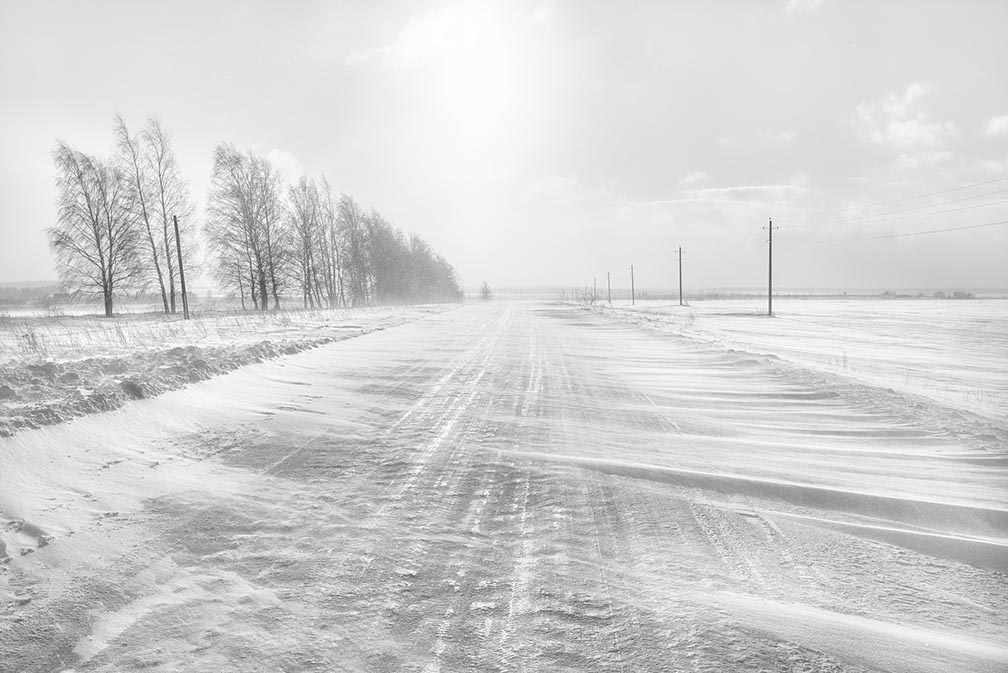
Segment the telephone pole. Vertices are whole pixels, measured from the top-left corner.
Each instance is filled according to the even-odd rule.
[[[607,271],[607,298],[610,305],[612,304],[611,297],[611,283],[610,272]]]
[[[683,306],[682,264],[682,256],[683,252],[681,246],[680,246],[678,250],[679,274],[679,305]]]
[[[178,259],[183,309],[184,320],[189,320],[189,313],[187,293],[184,272],[177,215],[173,215],[173,219]]]
[[[772,290],[773,286],[772,281],[772,233],[775,228],[772,222],[772,218],[769,218],[767,229],[769,233],[768,246],[768,316],[773,317],[772,304]]]
[[[632,305],[635,305],[635,296],[634,273],[634,268],[632,264],[630,268],[631,274],[631,293]]]

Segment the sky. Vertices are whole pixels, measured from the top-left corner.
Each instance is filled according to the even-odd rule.
[[[452,263],[466,286],[585,286],[612,273],[614,287],[627,286],[632,263],[639,288],[674,288],[680,246],[686,289],[762,287],[767,275],[766,223],[773,217],[775,288],[1008,288],[1008,47],[1008,4],[1002,0],[850,2],[831,0],[604,2],[573,0],[476,0],[460,2],[30,2],[0,0],[0,284],[56,278],[45,234],[56,217],[52,152],[58,138],[90,154],[111,154],[114,116],[119,112],[134,130],[156,114],[170,131],[200,219],[204,214],[214,146],[225,141],[269,155],[289,180],[319,175],[408,232],[418,233]]]

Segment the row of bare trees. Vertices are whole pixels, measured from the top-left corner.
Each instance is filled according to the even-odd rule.
[[[304,308],[353,306],[381,303],[406,303],[459,300],[462,291],[452,268],[419,237],[407,237],[374,210],[366,211],[346,193],[336,197],[324,176],[318,181],[303,176],[286,190],[277,170],[267,158],[250,151],[240,151],[230,144],[221,144],[215,149],[206,234],[215,262],[215,274],[220,284],[240,297],[244,308],[249,300],[255,309],[279,308],[282,296],[296,296]]]
[[[282,297],[295,297],[305,307],[356,306],[379,303],[408,303],[458,300],[462,293],[453,269],[418,236],[407,237],[374,210],[366,211],[348,195],[335,196],[327,180],[302,177],[293,186],[285,186],[278,170],[267,158],[223,143],[216,148],[204,231],[214,273],[222,288],[241,298],[242,308],[279,309]],[[150,119],[139,133],[132,135],[121,116],[115,119],[115,150],[109,158],[95,157],[59,141],[53,156],[57,170],[58,222],[47,231],[63,285],[75,293],[101,296],[106,315],[112,316],[115,294],[157,287],[165,313],[175,313],[179,294],[180,262],[188,276],[198,271],[196,235],[190,192],[178,166],[169,133],[155,117]],[[175,217],[179,223],[179,242],[175,236]]]
[[[106,316],[112,316],[115,293],[157,285],[165,313],[175,313],[179,289],[179,247],[183,250],[183,265],[194,272],[196,250],[189,189],[180,172],[168,132],[156,118],[151,118],[139,134],[131,135],[123,119],[118,116],[115,121],[116,150],[109,158],[103,158],[84,153],[59,140],[53,155],[57,173],[57,223],[47,231],[63,285],[77,294],[96,294],[102,298]],[[174,216],[179,217],[182,246],[175,239]]]

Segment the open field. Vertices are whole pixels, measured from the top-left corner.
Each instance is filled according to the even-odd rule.
[[[676,302],[616,302],[609,310],[637,323],[739,351],[775,355],[795,364],[858,379],[863,382],[924,396],[946,405],[993,417],[1008,424],[1008,300],[952,301],[948,300],[816,299],[775,300],[775,320],[766,319],[766,299],[761,300],[697,301],[683,308]]]
[[[1004,389],[1004,305],[977,302],[964,308],[991,313],[911,317],[902,304],[838,307],[871,321],[780,305],[777,321],[752,317],[746,307],[595,309],[545,303],[488,302],[420,316],[409,322],[249,366],[111,411],[0,439],[0,671],[587,671],[1005,671],[1008,654],[1008,424],[996,405],[975,404],[958,389],[980,370],[991,395]],[[943,386],[898,385],[900,368],[926,343],[934,350],[923,364]],[[832,361],[840,344],[849,349],[847,367]],[[873,340],[883,361],[870,370]]]

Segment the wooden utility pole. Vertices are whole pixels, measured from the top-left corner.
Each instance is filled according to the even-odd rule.
[[[187,293],[185,280],[178,222],[177,216],[173,215],[173,219],[177,250],[181,289],[184,319],[189,320],[189,313]]]
[[[768,316],[773,317],[772,304],[773,285],[772,282],[772,233],[775,228],[772,223],[772,218],[769,218],[768,229],[769,234],[768,245]]]
[[[679,305],[683,306],[682,264],[682,250],[681,245],[678,250],[679,274]]]
[[[607,298],[610,305],[612,304],[611,295],[611,283],[610,272],[607,272]]]
[[[594,304],[596,300],[597,294],[597,278],[593,278],[592,304]]]
[[[635,296],[634,273],[634,268],[632,264],[630,268],[631,274],[631,293],[632,305],[635,305]]]

